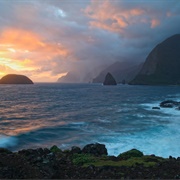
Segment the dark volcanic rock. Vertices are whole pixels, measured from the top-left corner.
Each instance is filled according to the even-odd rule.
[[[82,150],[82,153],[95,155],[96,156],[107,155],[107,150],[104,144],[101,144],[97,143],[95,144],[89,144],[85,146]]]
[[[103,85],[117,85],[116,81],[113,76],[109,73],[108,73],[105,78],[104,83],[103,81]]]
[[[73,146],[71,149],[71,153],[73,154],[77,153],[78,154],[82,152],[80,148],[76,146]]]
[[[27,77],[23,75],[10,74],[8,75],[7,75],[1,78],[0,83],[1,84],[33,84],[33,82]]]
[[[150,53],[147,58],[141,70],[135,78],[128,84],[149,85],[173,85],[180,84],[180,70],[179,72],[180,66],[180,34],[175,34],[177,35],[172,36],[156,46]]]
[[[152,107],[152,109],[160,110],[160,107]]]
[[[177,107],[180,108],[177,106],[180,106],[180,102],[175,101],[171,100],[167,100],[165,101],[164,101],[160,103],[160,107],[165,108],[170,108]]]
[[[61,152],[52,152],[46,148],[44,149],[41,148],[35,149],[22,150],[18,152],[9,153],[9,151],[5,149],[1,149],[0,158],[0,179],[180,179],[180,158],[176,158],[170,157],[166,159],[154,155],[152,156],[144,156],[142,152],[135,149],[126,152],[121,154],[120,157],[111,156],[107,156],[107,151],[104,144],[87,144],[83,149],[84,153],[78,154],[67,153]],[[79,161],[83,161],[82,165],[76,165],[74,162],[74,158],[78,159]],[[71,149],[79,152],[79,148],[75,147]],[[89,160],[93,158],[92,164],[88,164]],[[96,164],[98,161],[100,164]]]
[[[111,65],[107,67],[97,76],[93,79],[93,83],[103,83],[104,79],[104,78],[108,72],[112,73],[114,78],[115,78],[117,83],[121,83],[123,84],[124,82],[128,83],[134,79],[134,78],[138,73],[142,67],[143,63],[139,64],[137,64],[133,62],[128,61],[125,61],[121,62],[116,62]]]

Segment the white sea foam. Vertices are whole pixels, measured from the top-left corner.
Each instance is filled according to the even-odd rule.
[[[7,148],[8,147],[15,146],[17,143],[17,139],[14,137],[2,135],[0,135],[0,147]]]
[[[161,108],[160,110],[155,110],[157,111],[158,111],[165,114],[170,115],[176,116],[180,116],[180,110],[178,110],[175,108]],[[141,104],[142,107],[147,110],[152,111],[156,111],[153,109],[151,108],[154,107],[159,107],[160,102],[159,104],[159,102],[155,102],[151,103]],[[176,101],[178,101],[177,98]]]
[[[158,126],[150,129],[148,131],[133,133],[135,134],[118,134],[110,136],[108,140],[105,143],[108,150],[108,154],[111,155],[118,155],[123,152],[124,152],[133,148],[135,148],[141,151],[145,154],[156,154],[154,155],[165,157],[165,158],[170,156],[171,155],[175,156],[173,157],[178,157],[180,152],[180,148],[179,143],[180,136],[178,127],[174,124],[171,124],[166,128]]]

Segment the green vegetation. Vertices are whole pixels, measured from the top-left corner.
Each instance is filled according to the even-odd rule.
[[[61,152],[63,151],[60,149],[55,145],[51,147],[50,150],[50,151],[54,153]]]
[[[98,160],[95,156],[88,154],[74,154],[73,156],[73,160],[72,160],[75,165],[77,165],[90,164],[96,162]]]
[[[120,155],[121,158],[116,157],[118,158],[116,160],[112,160],[110,156],[105,156],[97,157],[90,154],[74,154],[72,157],[72,162],[76,165],[78,165],[86,167],[90,165],[99,166],[118,166],[134,167],[140,165],[144,166],[145,167],[150,167],[154,166],[158,163],[159,163],[166,160],[162,158],[154,156],[144,156],[143,153],[135,149],[133,149],[131,150],[121,154]],[[123,157],[125,159],[120,159]]]
[[[98,158],[94,159],[94,162],[88,162],[84,163],[84,166],[94,165],[95,166],[119,166],[134,167],[138,165],[143,165],[145,167],[150,167],[154,166],[158,163],[164,161],[164,159],[163,158],[147,156],[142,156],[144,157],[132,157],[126,160],[113,161],[111,160],[104,160],[100,158]]]
[[[124,160],[128,159],[132,157],[142,157],[143,155],[144,154],[140,151],[135,149],[132,149],[119,155],[118,158]]]

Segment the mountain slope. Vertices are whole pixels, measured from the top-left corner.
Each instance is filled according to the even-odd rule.
[[[180,84],[180,34],[175,34],[177,35],[172,36],[156,46],[150,53],[147,58],[141,70],[138,74],[130,83],[131,84],[153,85],[170,84],[168,85]]]

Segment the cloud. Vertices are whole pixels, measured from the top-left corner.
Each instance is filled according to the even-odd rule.
[[[127,47],[131,49],[134,48],[134,52],[129,53],[132,54],[140,50],[143,51],[138,47],[144,47],[145,51],[142,53],[147,54],[149,50],[153,48],[153,46],[169,36],[173,35],[175,33],[179,33],[180,24],[175,25],[180,19],[180,15],[178,12],[180,9],[180,2],[174,0],[172,1],[150,1],[146,2],[136,1],[113,1],[107,0],[103,1],[96,0],[92,0],[90,5],[84,10],[85,14],[91,19],[89,22],[89,27],[94,28],[103,29],[110,32],[118,34],[120,38],[123,42],[123,47]]]
[[[98,0],[75,1],[69,0],[63,1],[41,0],[33,0],[29,1],[16,1],[16,4],[11,1],[0,1],[0,65],[11,68],[7,72],[14,71],[27,75],[35,81],[55,81],[61,76],[70,71],[81,72],[82,76],[101,66],[110,64],[119,60],[143,61],[154,46],[169,36],[179,32],[180,26],[179,22],[180,18],[179,9],[180,11],[180,2],[175,0],[169,1],[149,1],[143,2],[139,0],[134,1]]]

